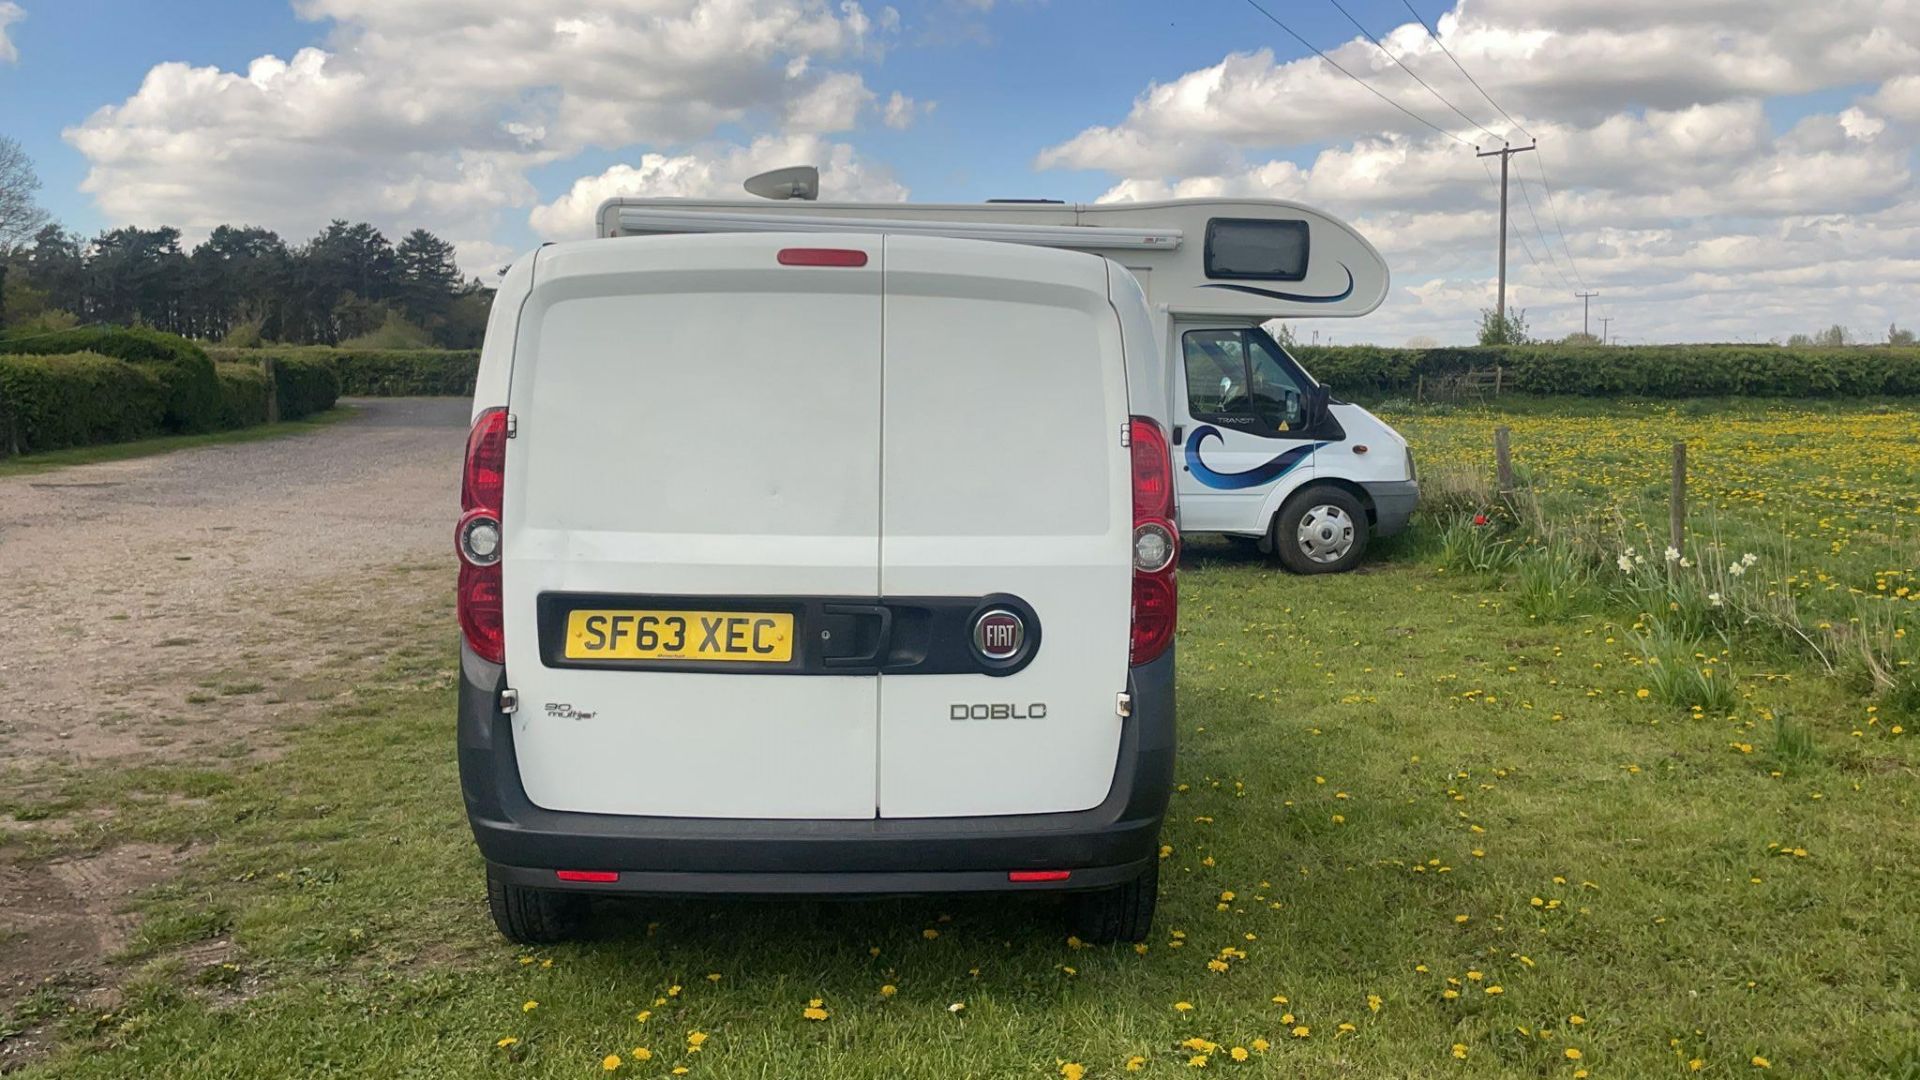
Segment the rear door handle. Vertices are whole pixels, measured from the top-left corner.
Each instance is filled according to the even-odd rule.
[[[876,668],[889,647],[893,626],[893,611],[884,605],[844,604],[826,604],[821,608],[824,637],[821,654],[822,666],[830,668]]]

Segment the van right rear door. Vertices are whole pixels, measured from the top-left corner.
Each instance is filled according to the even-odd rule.
[[[880,584],[883,597],[907,610],[916,596],[969,604],[968,619],[1000,607],[1019,615],[1032,654],[1011,673],[883,671],[880,677],[879,812],[883,818],[1027,814],[1083,810],[1100,804],[1112,786],[1122,728],[1116,700],[1127,685],[1132,585],[1130,451],[1123,441],[1129,398],[1118,316],[1108,295],[1108,262],[1092,255],[1029,246],[889,235],[885,270]],[[972,646],[965,621],[932,647],[964,655]],[[898,626],[896,652],[911,637]]]

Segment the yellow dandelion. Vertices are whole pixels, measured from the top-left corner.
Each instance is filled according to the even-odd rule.
[[[677,984],[670,986],[666,992],[668,997],[677,997],[682,993],[683,987]]]
[[[1586,1021],[1583,1015],[1577,1014],[1573,1014],[1568,1017],[1568,1023],[1575,1026],[1583,1025]]]
[[[1184,1001],[1179,1001],[1174,1003],[1172,1007],[1175,1011],[1183,1013],[1193,1010],[1194,1006],[1190,1002]]]
[[[1271,1045],[1269,1041],[1262,1037],[1257,1037],[1252,1041],[1251,1046],[1254,1051],[1260,1053],[1264,1053],[1269,1050]]]
[[[927,928],[922,931],[921,936],[926,940],[930,941],[936,939],[940,936],[938,930],[934,928]]]
[[[687,1039],[687,1049],[691,1052],[699,1052],[710,1037],[705,1033],[697,1030],[688,1032]]]
[[[1194,1054],[1188,1060],[1186,1065],[1190,1068],[1203,1068],[1207,1067],[1209,1059],[1206,1054]]]
[[[1770,1069],[1771,1065],[1768,1059],[1759,1055],[1754,1055],[1750,1060],[1751,1065],[1756,1068],[1763,1069]]]
[[[530,1012],[539,1007],[539,1001],[530,999],[524,1002],[522,1006],[523,1012]]]
[[[1470,920],[1470,916],[1466,914],[1457,914],[1454,918],[1454,922],[1457,924],[1465,924]]]
[[[1124,1065],[1125,1070],[1129,1072],[1138,1072],[1143,1070],[1147,1063],[1146,1058],[1139,1055],[1135,1055],[1128,1058]]]
[[[1367,997],[1367,1003],[1370,1011],[1377,1012],[1382,1008],[1383,1000],[1378,994],[1369,994]]]
[[[634,1018],[636,1022],[646,1023],[651,1017],[653,1013],[649,1010],[643,1010],[635,1014]]]
[[[604,1071],[611,1072],[619,1069],[622,1063],[622,1059],[616,1054],[608,1054],[602,1059],[601,1064]]]
[[[516,1037],[508,1036],[499,1039],[496,1043],[496,1048],[505,1049],[517,1045],[520,1040]]]
[[[1563,1053],[1567,1060],[1574,1061],[1582,1060],[1583,1055],[1579,1048],[1572,1047],[1567,1047]]]
[[[631,1055],[634,1060],[644,1062],[652,1059],[653,1053],[649,1048],[642,1046],[632,1048]]]
[[[1064,1080],[1083,1080],[1086,1073],[1085,1065],[1075,1062],[1062,1062],[1059,1071]]]
[[[1485,988],[1484,992],[1489,995],[1499,995],[1504,993],[1503,986],[1497,985],[1491,985]]]
[[[1302,1024],[1293,1027],[1290,1032],[1293,1037],[1305,1039],[1310,1036],[1311,1030],[1308,1025]]]
[[[1451,1049],[1452,1056],[1457,1059],[1465,1059],[1468,1055],[1468,1048],[1465,1044],[1455,1043]]]
[[[879,992],[883,998],[889,998],[897,994],[898,988],[893,984],[885,984],[880,987]]]

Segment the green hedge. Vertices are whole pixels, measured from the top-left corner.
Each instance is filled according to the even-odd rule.
[[[331,409],[341,394],[341,380],[333,364],[321,357],[301,355],[276,355],[274,359],[274,374],[280,420],[292,420]]]
[[[212,431],[220,427],[224,402],[222,389],[207,351],[185,338],[144,328],[78,328],[70,330],[0,339],[0,354],[57,355],[87,352],[115,358],[144,367],[159,378],[165,390],[164,428],[172,433],[196,433]]]
[[[94,353],[62,355],[0,355],[0,453],[26,453],[99,443],[135,440],[161,434],[168,396],[164,382],[152,369]]]
[[[257,360],[270,355],[278,362],[284,359],[322,359],[331,364],[340,379],[340,394],[356,396],[472,396],[479,358],[479,350],[381,350],[314,347],[270,348],[257,349],[213,350],[217,359],[234,361]]]
[[[221,385],[223,401],[221,427],[229,429],[264,423],[268,416],[268,396],[270,389],[266,374],[260,367],[246,364],[216,363],[216,373]]]
[[[1920,395],[1920,348],[1806,348],[1732,345],[1616,346],[1527,345],[1523,346],[1395,349],[1370,346],[1297,346],[1291,350],[1316,377],[1339,393],[1412,393],[1420,380],[1498,365],[1504,368],[1503,387],[1516,392],[1589,396],[1651,395],[1656,396],[1866,397]]]

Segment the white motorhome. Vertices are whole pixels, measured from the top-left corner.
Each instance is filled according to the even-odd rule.
[[[1183,534],[1214,533],[1252,539],[1297,573],[1341,572],[1359,563],[1369,539],[1404,529],[1418,500],[1412,453],[1399,433],[1359,405],[1338,400],[1261,328],[1269,320],[1364,316],[1388,294],[1389,269],[1376,249],[1346,223],[1311,208],[1279,200],[1194,199],[1147,203],[1082,205],[1040,201],[973,204],[826,203],[810,201],[813,176],[804,176],[794,189],[776,189],[775,201],[614,198],[598,210],[600,237],[767,231],[943,236],[1082,251],[1110,259],[1129,270],[1144,291],[1167,362],[1153,376],[1168,408],[1161,416],[1177,450],[1178,518]],[[770,175],[809,174],[803,168]]]
[[[1115,262],[1085,253],[955,238],[840,230],[829,235],[761,230],[719,235],[660,235],[548,245],[513,264],[496,294],[479,366],[456,540],[462,653],[458,715],[459,766],[469,822],[487,864],[489,909],[505,935],[529,943],[566,936],[594,894],[854,894],[1013,890],[1068,892],[1082,939],[1142,941],[1153,917],[1160,828],[1173,778],[1177,534],[1159,343],[1138,281]]]

